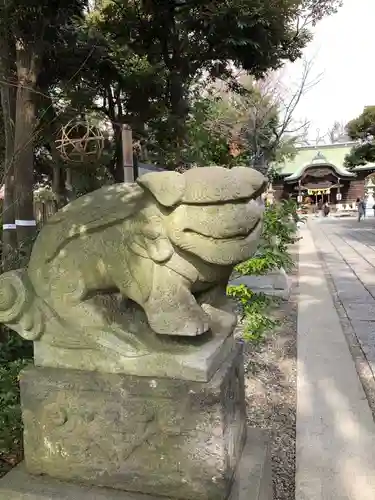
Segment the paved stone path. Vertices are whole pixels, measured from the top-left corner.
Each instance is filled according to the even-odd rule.
[[[298,323],[298,380],[296,472],[296,500],[375,500],[375,424],[354,364],[327,281],[318,252],[321,252],[346,310],[361,332],[367,328],[367,344],[371,345],[371,321],[375,319],[375,301],[371,291],[375,294],[375,238],[372,234],[371,224],[375,225],[375,220],[358,229],[355,221],[311,221],[310,228],[301,229],[300,257],[299,268],[300,273]]]
[[[326,264],[337,292],[337,297],[344,307],[347,316],[366,356],[373,373],[375,375],[375,219],[371,218],[359,223],[353,219],[344,221],[330,220],[312,223],[310,226],[313,232],[314,241]]]

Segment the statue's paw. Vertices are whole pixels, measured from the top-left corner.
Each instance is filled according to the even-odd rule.
[[[195,321],[188,321],[184,326],[180,328],[178,335],[185,336],[198,336],[203,334],[209,331],[210,329],[210,324],[207,320],[206,322],[199,321],[193,320]]]
[[[226,331],[231,332],[235,329],[237,322],[237,315],[233,312],[226,310],[216,308],[209,304],[202,304],[202,309],[210,316],[211,320],[211,328],[213,333]]]
[[[210,330],[210,318],[200,307],[196,314],[196,315],[190,313],[189,315],[178,309],[176,311],[173,315],[169,314],[163,314],[163,312],[158,312],[158,314],[152,315],[148,314],[148,319],[151,329],[158,334],[162,335],[181,336],[190,336],[192,337],[201,335]]]

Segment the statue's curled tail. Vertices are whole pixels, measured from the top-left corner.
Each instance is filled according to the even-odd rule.
[[[0,322],[8,325],[25,339],[34,341],[38,340],[43,335],[45,318],[38,299],[31,283],[28,277],[26,269],[17,269],[19,270],[10,271],[0,275]]]

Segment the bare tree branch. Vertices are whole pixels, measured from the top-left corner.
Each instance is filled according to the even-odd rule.
[[[215,118],[210,117],[206,124],[208,130],[219,132],[227,137],[228,143],[234,143],[251,153],[252,162],[263,161],[263,169],[276,158],[277,152],[283,149],[291,152],[293,144],[302,143],[307,140],[307,134],[310,124],[308,120],[296,120],[296,110],[304,95],[318,84],[322,75],[311,79],[311,73],[313,66],[313,60],[304,60],[302,67],[302,72],[297,82],[286,85],[283,76],[283,70],[269,73],[265,78],[257,81],[250,75],[240,70],[236,75],[239,92],[229,90],[227,82],[219,81],[213,82],[206,95],[216,100],[222,108]]]
[[[296,33],[297,38],[302,32],[306,31],[309,27],[314,26],[325,16],[333,14],[337,12],[338,8],[342,6],[343,0],[305,0],[299,3],[297,12]]]
[[[345,124],[339,121],[335,121],[330,128],[326,131],[322,133],[319,127],[316,131],[314,138],[306,141],[306,145],[312,145],[333,144],[344,143],[350,141],[350,138],[348,137]]]
[[[295,118],[295,112],[304,95],[318,84],[322,75],[318,75],[315,79],[311,79],[311,73],[313,66],[313,60],[304,60],[303,69],[299,80],[295,86],[286,88],[283,83],[282,72],[273,72],[261,81],[255,82],[253,95],[253,99],[248,102],[250,105],[247,111],[247,124],[242,130],[242,134],[252,142],[254,157],[268,153],[266,160],[271,160],[276,150],[281,146],[283,142],[293,137],[294,142],[305,139],[310,125],[308,120],[297,122]],[[272,137],[268,137],[270,128],[272,132]],[[266,144],[267,151],[262,150]]]
[[[329,143],[331,144],[347,142],[350,140],[347,133],[345,124],[344,123],[339,121],[335,121],[331,127],[327,130],[326,137]]]

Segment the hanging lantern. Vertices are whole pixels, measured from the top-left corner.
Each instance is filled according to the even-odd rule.
[[[341,178],[337,177],[338,184],[337,186],[336,201],[340,201],[342,200],[342,196],[340,190],[340,179]]]

